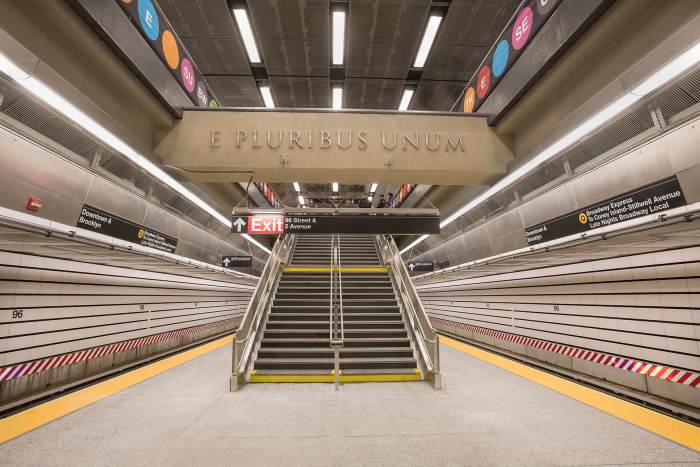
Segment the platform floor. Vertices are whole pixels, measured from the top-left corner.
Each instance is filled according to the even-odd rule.
[[[230,348],[225,346],[0,446],[0,465],[276,465],[633,465],[637,464],[700,465],[700,454],[444,345],[441,350],[445,389],[437,392],[425,383],[370,383],[346,385],[337,393],[330,384],[250,384],[238,393],[228,393],[228,371],[230,367]]]

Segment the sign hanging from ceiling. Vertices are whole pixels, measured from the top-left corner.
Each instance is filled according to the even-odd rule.
[[[194,62],[154,0],[115,0],[160,59],[169,71],[175,78],[193,103],[199,107],[219,107],[219,104],[198,69],[194,66]]]
[[[88,205],[84,205],[79,216],[76,226],[83,229],[90,230],[95,232],[169,253],[174,253],[177,246],[178,240],[155,230],[148,228],[102,210],[93,207]]]
[[[410,272],[430,272],[434,271],[434,261],[426,261],[412,260],[407,262],[407,267]]]
[[[252,256],[222,256],[222,267],[229,268],[248,268],[252,267]]]
[[[463,111],[467,113],[476,112],[534,37],[555,11],[561,0],[530,0],[529,2],[525,2],[512,19],[510,24],[503,32],[496,42],[469,83],[463,97]]]
[[[525,229],[525,233],[528,245],[534,245],[567,236],[586,232],[590,230],[646,216],[686,205],[686,200],[676,175],[670,177],[608,199]]]
[[[232,216],[232,232],[254,235],[305,234],[440,234],[439,216],[419,216],[365,215],[308,215],[304,214],[290,215],[257,215]]]

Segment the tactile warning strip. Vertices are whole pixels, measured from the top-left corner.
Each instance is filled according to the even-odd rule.
[[[655,364],[634,359],[584,349],[518,335],[443,319],[431,318],[433,323],[451,327],[478,334],[490,336],[499,339],[536,348],[611,367],[697,388],[700,388],[700,373]]]
[[[241,318],[233,318],[220,321],[181,329],[111,344],[59,355],[43,359],[20,363],[10,366],[0,368],[0,383],[10,380],[49,370],[55,368],[79,363],[89,359],[102,357],[111,354],[191,334],[210,328],[223,326],[239,322]]]

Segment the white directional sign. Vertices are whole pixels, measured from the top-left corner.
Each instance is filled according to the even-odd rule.
[[[228,268],[245,268],[252,267],[252,256],[223,256],[222,259],[222,266]]]
[[[412,272],[432,272],[434,269],[434,261],[425,261],[411,260],[413,261],[408,261],[407,265],[408,269]]]
[[[246,222],[243,217],[238,217],[234,219],[233,224],[233,225],[236,230],[236,232],[240,233],[243,232],[243,227],[246,226]]]

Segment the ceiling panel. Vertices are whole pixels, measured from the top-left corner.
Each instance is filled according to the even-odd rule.
[[[426,79],[444,79],[465,81],[470,78],[491,46],[496,40],[520,2],[520,0],[460,0],[452,3],[446,16],[437,39],[429,56],[422,77]]]
[[[223,106],[236,107],[262,107],[263,103],[255,81],[252,76],[227,76],[207,76],[207,82],[215,93],[220,99]]]
[[[269,79],[272,85],[272,90],[277,106],[281,107],[304,108],[326,108],[330,107],[330,81],[328,77],[285,77],[273,76]]]
[[[346,78],[344,89],[344,107],[356,109],[386,109],[397,110],[405,83],[405,80],[352,78]]]
[[[464,88],[464,83],[460,82],[451,82],[429,81],[421,80],[418,86],[411,103],[410,110],[447,111],[451,108],[452,104],[459,98]]]
[[[257,0],[248,2],[251,18],[260,46],[262,55],[269,75],[318,76],[328,76],[330,63],[330,43],[329,0]]]
[[[430,0],[351,0],[349,8],[347,64],[346,77],[405,78],[420,40],[430,6]]]
[[[182,42],[189,52],[198,68],[205,76],[209,74],[225,74],[250,75],[251,71],[246,57],[238,53],[239,44],[237,39],[217,38],[212,38],[203,37],[199,38],[182,38]]]

